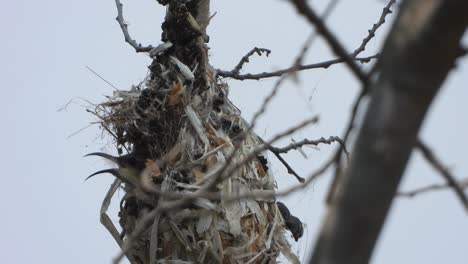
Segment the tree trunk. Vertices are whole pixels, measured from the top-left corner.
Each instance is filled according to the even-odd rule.
[[[468,24],[468,2],[464,0],[412,0],[405,1],[384,46],[381,59],[378,64],[378,76],[370,85],[371,101],[352,153],[350,163],[334,195],[311,261],[315,264],[331,264],[346,263],[351,264],[368,263],[372,252],[411,153],[415,144],[420,126],[432,101],[449,72],[455,66],[455,60],[462,52],[460,41]]]

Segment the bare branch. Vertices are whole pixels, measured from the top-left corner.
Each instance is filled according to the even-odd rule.
[[[269,149],[273,152],[280,153],[286,153],[290,151],[291,150],[295,150],[305,145],[312,145],[316,146],[320,144],[330,144],[334,142],[338,142],[343,148],[345,148],[345,152],[348,153],[341,138],[334,136],[332,136],[327,139],[326,139],[322,137],[322,138],[315,140],[304,139],[298,142],[296,142],[285,147],[281,148],[273,147],[273,146]]]
[[[462,186],[460,186],[456,179],[435,155],[431,149],[423,142],[419,139],[416,144],[416,148],[421,152],[429,164],[444,177],[448,184],[454,191],[460,200],[462,204],[468,213],[468,200],[465,194]]]
[[[304,183],[305,181],[305,179],[303,177],[299,176],[297,172],[288,164],[280,154],[272,151],[272,152],[283,165],[287,170],[288,174],[295,176],[295,177],[300,183]]]
[[[239,73],[242,68],[244,64],[249,62],[249,57],[253,55],[255,53],[259,56],[260,56],[264,53],[265,53],[267,57],[268,57],[271,52],[271,50],[263,48],[254,47],[252,50],[242,57],[238,64],[236,66],[231,72],[233,73],[231,74],[239,74]]]
[[[292,66],[288,68],[272,72],[266,72],[255,74],[237,74],[232,71],[217,70],[218,75],[223,77],[232,78],[238,80],[258,80],[266,78],[279,77],[285,74],[291,73],[297,71],[307,70],[312,69],[323,68],[325,69],[333,65],[345,62],[345,60],[340,58],[341,59],[335,59],[322,62],[318,63],[304,65]],[[363,63],[367,63],[374,59],[376,59],[379,57],[379,53],[371,56],[365,57],[355,58],[356,61]]]
[[[432,184],[427,186],[426,186],[409,191],[404,191],[398,192],[398,196],[406,198],[412,198],[418,195],[423,194],[434,191],[445,190],[452,188],[454,188],[449,184]],[[468,188],[468,178],[465,179],[457,182],[457,185],[463,190],[467,188]]]
[[[285,167],[286,168],[288,173],[294,176],[299,182],[304,183],[305,181],[305,179],[297,174],[297,173],[284,159],[278,152],[274,151],[274,147],[270,144],[266,143],[260,136],[259,138],[263,144],[264,144],[267,146],[268,150],[270,150]]]
[[[330,144],[334,142],[339,142],[343,147],[343,142],[340,138],[332,136],[327,139],[323,138],[323,137],[317,140],[311,140],[305,139],[299,142],[294,143],[282,148],[278,148],[264,142],[262,143],[267,144],[268,150],[270,150],[286,168],[288,173],[294,175],[299,182],[304,183],[306,182],[306,180],[298,175],[290,166],[281,156],[280,154],[289,152],[290,150],[297,149],[305,145],[316,145],[314,146],[321,144]],[[347,154],[347,151],[345,147],[345,151]]]
[[[365,85],[368,81],[368,77],[355,62],[335,36],[326,26],[322,20],[308,4],[305,0],[292,0],[291,2],[293,3],[299,13],[306,17],[309,22],[314,25],[317,31],[322,35],[333,51],[338,57],[342,59],[358,79]]]
[[[386,6],[384,7],[381,15],[379,19],[368,32],[368,34],[363,40],[360,46],[354,51],[353,52],[351,56],[355,57],[363,51],[364,51],[366,46],[369,42],[375,35],[376,32],[379,28],[381,26],[385,23],[385,19],[387,15],[392,13],[392,12],[391,8],[394,3],[395,5],[396,0],[390,0]]]
[[[137,52],[149,52],[154,47],[150,46],[152,45],[145,47],[138,43],[133,39],[131,37],[128,31],[128,26],[123,17],[123,4],[119,1],[121,0],[115,0],[116,5],[118,13],[116,19],[118,22],[124,35],[125,39],[125,41],[131,45],[135,50]]]

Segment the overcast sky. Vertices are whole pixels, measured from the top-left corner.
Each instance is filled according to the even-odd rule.
[[[99,222],[99,207],[113,178],[104,176],[84,183],[85,176],[109,165],[94,158],[81,158],[85,153],[96,151],[115,151],[108,136],[103,136],[98,126],[88,126],[96,119],[84,111],[90,102],[99,103],[114,90],[85,68],[91,68],[120,89],[126,89],[144,79],[150,60],[145,54],[137,54],[124,41],[119,27],[115,20],[116,10],[113,0],[97,1],[93,0],[71,1],[48,0],[36,1],[17,0],[3,2],[0,12],[2,39],[0,43],[0,75],[2,96],[0,108],[2,150],[0,155],[3,188],[0,194],[1,227],[0,244],[1,263],[110,263],[119,248]],[[312,30],[285,0],[238,0],[234,1],[212,1],[212,11],[217,13],[209,27],[211,63],[217,68],[230,69],[254,46],[272,49],[270,58],[254,57],[243,71],[253,73],[283,68],[290,65],[302,44]],[[468,222],[466,213],[451,191],[439,191],[412,199],[396,199],[371,263],[466,263],[468,256]],[[359,85],[344,65],[331,68],[302,72],[299,83],[287,82],[260,121],[257,131],[263,138],[268,138],[310,116],[319,114],[321,122],[292,136],[297,140],[341,135]],[[467,103],[468,63],[464,57],[449,77],[431,109],[420,136],[437,152],[457,177],[468,177],[467,149],[468,143]],[[355,49],[377,20],[386,1],[370,0],[353,1],[342,0],[330,17],[328,23],[350,52]],[[307,259],[322,221],[324,210],[323,202],[330,178],[329,173],[304,191],[283,199],[289,207],[307,226],[305,236],[297,243],[291,242],[301,258]],[[126,17],[133,37],[144,44],[158,45],[165,10],[153,0],[124,1]],[[273,85],[274,80],[240,82],[229,80],[231,98],[249,120]],[[406,190],[444,181],[415,153],[405,174],[401,189]],[[321,146],[317,149],[304,148],[308,155],[308,160],[296,153],[284,156],[301,175],[306,176],[328,158],[335,146]],[[306,58],[307,64],[334,58],[322,40],[316,40]],[[273,157],[272,168],[280,189],[297,183]],[[362,55],[372,55],[379,50],[390,25],[391,18]],[[326,0],[311,1],[321,11]],[[277,145],[290,143],[290,137]],[[117,220],[114,206],[112,218]],[[124,193],[119,193],[115,199],[120,199]],[[71,100],[69,106],[58,111]]]

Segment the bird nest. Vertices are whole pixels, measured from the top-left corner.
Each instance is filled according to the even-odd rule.
[[[99,105],[95,112],[100,118],[102,127],[114,136],[119,147],[127,150],[129,154],[145,161],[145,168],[141,172],[139,184],[123,183],[126,194],[122,199],[119,215],[122,232],[120,237],[124,242],[127,235],[132,234],[143,217],[163,204],[186,197],[191,197],[184,205],[166,209],[159,217],[156,254],[159,260],[179,260],[199,262],[249,263],[275,263],[280,252],[293,262],[297,262],[284,235],[284,223],[274,199],[275,180],[269,171],[265,157],[258,150],[263,145],[241,116],[239,111],[228,98],[228,86],[212,73],[209,88],[193,96],[184,74],[172,59],[171,64],[158,66],[166,70],[166,76],[175,79],[165,82],[169,86],[162,86],[160,80],[150,77],[143,87],[134,87],[129,91],[118,91],[106,102]],[[126,255],[138,263],[148,263],[151,255],[148,251],[153,226],[148,225],[138,237]],[[271,195],[256,198],[254,193],[266,193]]]
[[[262,151],[266,149],[263,142],[241,116],[240,112],[228,98],[228,86],[206,62],[206,50],[199,35],[190,36],[190,40],[184,40],[184,48],[179,48],[163,37],[164,43],[150,51],[153,60],[148,78],[142,85],[133,87],[130,91],[117,91],[92,111],[98,117],[101,127],[114,137],[121,156],[115,158],[99,154],[116,162],[119,167],[111,171],[117,178],[104,200],[101,212],[101,221],[119,244],[127,258],[133,263],[200,263],[275,263],[281,253],[292,263],[299,263],[285,236],[285,222],[274,196],[275,182]],[[112,196],[121,185],[125,192],[120,204],[119,221],[122,231],[118,232],[106,213]],[[184,25],[178,17],[176,22],[185,27],[193,26],[194,21]],[[170,20],[166,20],[165,27],[171,27]]]

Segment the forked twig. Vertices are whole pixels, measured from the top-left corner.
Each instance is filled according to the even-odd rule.
[[[309,145],[330,144],[337,141],[341,146],[345,148],[345,153],[348,153],[344,146],[344,142],[338,137],[333,137],[333,136],[328,139],[323,138],[323,137],[317,140],[311,140],[305,139],[299,142],[296,142],[282,148],[278,148],[273,146],[266,143],[262,140],[264,144],[267,144],[268,150],[272,152],[278,159],[286,168],[288,173],[294,175],[299,182],[305,183],[306,179],[298,175],[292,168],[283,158],[280,154],[289,152],[290,150],[294,150],[299,148],[305,145]]]
[[[260,56],[264,53],[265,53],[267,57],[268,57],[271,52],[271,50],[263,48],[254,47],[253,49],[244,56],[241,59],[234,69],[231,72],[234,74],[238,74],[242,68],[244,64],[249,62],[249,58],[255,53],[259,55]]]

